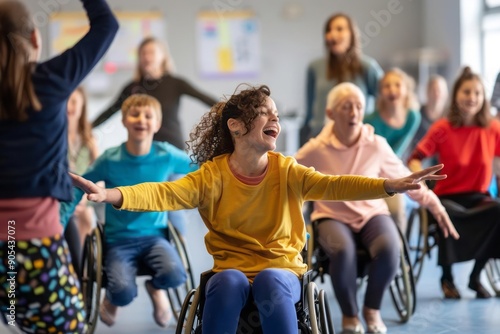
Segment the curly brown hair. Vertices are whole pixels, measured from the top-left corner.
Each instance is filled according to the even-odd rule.
[[[227,122],[230,118],[237,119],[243,122],[247,131],[244,135],[252,129],[254,119],[258,116],[259,108],[265,104],[266,98],[270,96],[270,89],[267,85],[255,86],[244,84],[238,86],[233,94],[225,101],[218,102],[204,115],[199,123],[190,134],[190,140],[185,143],[192,152],[191,157],[194,163],[202,164],[222,154],[234,152],[234,144],[233,139],[227,124]],[[247,89],[240,89],[243,85]]]
[[[463,68],[461,73],[455,82],[453,88],[450,108],[447,117],[450,123],[455,127],[459,127],[464,125],[464,117],[460,110],[458,105],[456,101],[457,94],[463,83],[467,81],[474,80],[478,81],[481,85],[483,91],[484,101],[480,111],[474,116],[475,125],[485,128],[489,125],[492,118],[490,110],[490,104],[486,98],[484,86],[480,76],[472,71],[470,67],[467,66]]]

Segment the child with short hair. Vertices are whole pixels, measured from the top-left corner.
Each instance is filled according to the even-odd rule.
[[[131,212],[114,210],[108,205],[106,209],[104,229],[105,235],[105,267],[108,281],[105,298],[101,304],[100,313],[101,320],[109,326],[114,324],[118,307],[127,305],[137,296],[136,275],[139,262],[143,263],[155,273],[151,280],[146,281],[146,288],[154,304],[154,319],[159,326],[165,327],[169,322],[171,314],[164,289],[176,287],[185,282],[187,276],[179,255],[166,239],[164,234],[167,224],[167,212]],[[95,182],[103,180],[108,187],[124,186],[144,182],[161,182],[167,180],[171,173],[188,173],[197,169],[197,165],[191,163],[189,156],[183,151],[168,143],[153,141],[153,136],[160,129],[162,116],[161,106],[157,99],[145,94],[135,94],[126,99],[122,106],[122,122],[128,133],[127,141],[120,145],[106,150],[85,173],[84,177]],[[67,219],[82,197],[83,192],[75,188],[75,198],[71,204],[62,206],[63,222]]]

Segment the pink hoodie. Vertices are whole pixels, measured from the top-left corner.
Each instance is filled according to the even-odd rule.
[[[412,174],[404,165],[402,161],[397,157],[387,142],[385,138],[375,134],[372,126],[364,123],[359,141],[351,147],[347,147],[338,140],[333,133],[333,121],[325,125],[320,134],[306,143],[295,155],[296,160],[305,166],[314,167],[317,171],[327,174],[339,175],[346,174],[390,178],[400,178]],[[323,201],[314,202],[314,209],[311,215],[311,220],[316,220],[322,218],[331,218],[343,222],[351,227],[353,231],[357,232],[374,216],[383,214],[390,215],[386,202],[382,199],[345,202]],[[445,210],[436,195],[425,187],[407,193],[421,205],[427,207],[434,214]]]

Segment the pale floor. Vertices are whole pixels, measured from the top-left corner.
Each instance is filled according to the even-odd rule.
[[[457,285],[462,294],[462,299],[458,301],[443,300],[439,285],[440,271],[436,264],[435,256],[424,265],[422,276],[417,286],[417,305],[416,312],[407,324],[401,324],[392,303],[390,295],[386,293],[382,308],[382,315],[390,334],[406,333],[417,334],[435,334],[462,333],[487,334],[500,333],[500,298],[493,298],[486,300],[478,300],[474,298],[474,293],[466,287],[472,262],[454,265],[454,272]],[[99,321],[96,333],[101,334],[133,333],[170,334],[175,333],[175,324],[165,329],[157,326],[152,317],[152,307],[144,286],[144,278],[138,278],[139,294],[136,300],[129,306],[119,309],[116,325],[110,328]],[[206,229],[195,210],[188,212],[190,222],[188,229],[188,250],[197,281],[201,272],[211,268],[212,260],[206,252],[203,239]],[[336,333],[340,333],[340,311],[333,294],[328,276],[325,284],[319,284],[320,288],[324,288],[329,297],[329,302],[334,322]],[[360,291],[358,295],[361,304],[364,291]],[[0,333],[9,333],[5,328],[0,326]]]

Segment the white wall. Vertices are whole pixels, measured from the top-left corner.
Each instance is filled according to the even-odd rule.
[[[423,45],[444,50],[449,58],[449,63],[447,77],[449,83],[452,83],[461,64],[461,36],[460,1],[456,0],[423,0],[422,32],[423,38]]]
[[[403,0],[373,0],[369,2],[362,0],[344,1],[320,0],[276,0],[272,1],[260,0],[204,0],[172,1],[150,0],[108,0],[114,10],[158,10],[162,12],[166,21],[167,37],[178,74],[187,79],[200,89],[218,98],[225,94],[231,94],[239,82],[264,83],[270,86],[274,98],[282,112],[295,111],[302,115],[304,107],[304,77],[308,62],[324,53],[322,35],[324,21],[334,12],[341,11],[354,17],[363,33],[364,52],[376,58],[384,66],[390,66],[393,55],[400,52],[420,48],[426,40],[440,47],[451,42],[450,51],[455,52],[455,40],[430,37],[440,34],[441,26],[445,27],[446,32],[453,30],[455,39],[459,39],[455,24],[455,10],[447,10],[445,15],[434,14],[433,5],[443,10],[454,0],[444,0],[438,1],[441,5],[434,5],[432,0],[421,1]],[[262,63],[261,74],[253,80],[237,79],[203,79],[199,77],[196,68],[195,21],[197,13],[203,9],[213,9],[221,3],[239,9],[254,9],[261,22]],[[81,5],[75,0],[22,0],[40,17],[54,10],[81,10]],[[100,128],[98,134],[101,148],[113,146],[125,139],[125,133],[119,121],[119,115]],[[113,86],[106,96],[101,98],[91,97],[91,120],[105,107],[126,81],[131,78],[132,73],[121,73],[113,76]],[[183,130],[187,134],[205,110],[204,106],[187,98],[182,101]],[[437,32],[421,31],[427,25],[435,26]],[[43,35],[47,39],[47,23],[40,25]],[[431,22],[422,23],[424,19]]]

